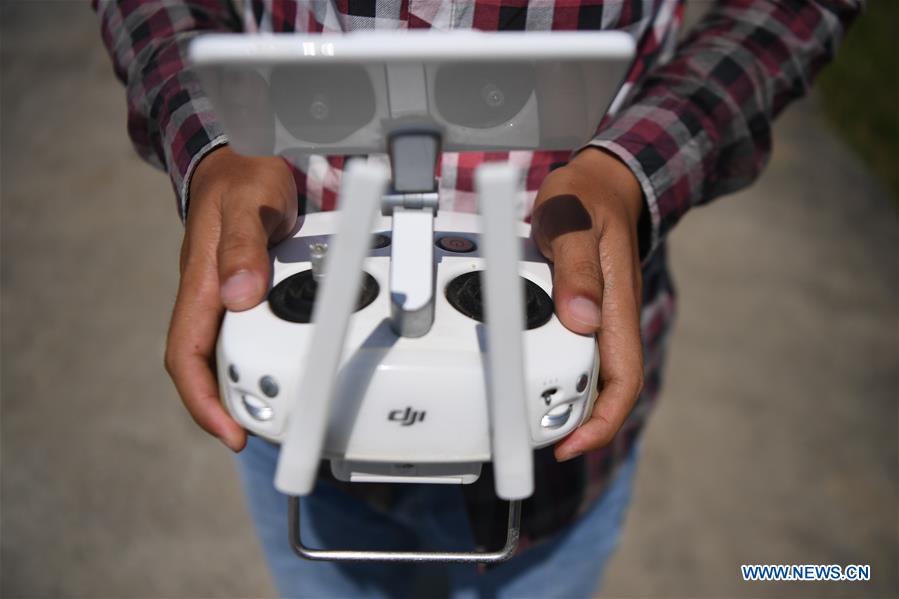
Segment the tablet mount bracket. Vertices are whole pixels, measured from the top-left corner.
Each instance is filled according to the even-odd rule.
[[[381,207],[382,214],[392,217],[392,235],[390,272],[391,326],[398,335],[412,338],[424,336],[430,329],[434,319],[435,291],[435,275],[433,241],[434,223],[438,208],[438,197],[436,171],[441,149],[441,134],[437,128],[425,126],[395,128],[387,137],[392,174],[391,190],[383,196]]]

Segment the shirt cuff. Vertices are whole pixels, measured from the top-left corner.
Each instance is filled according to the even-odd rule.
[[[196,152],[191,158],[184,172],[181,173],[174,169],[170,170],[172,181],[178,195],[179,207],[179,213],[183,223],[186,223],[190,200],[189,195],[191,179],[194,173],[201,160],[215,149],[228,144],[228,138],[225,134],[220,134],[211,139]]]
[[[189,189],[191,177],[201,159],[217,147],[227,143],[228,139],[209,99],[205,95],[195,73],[189,69],[184,69],[164,83],[155,98],[150,113],[152,118],[157,124],[156,153],[161,156],[172,183],[177,199],[180,218],[185,222],[189,206]]]

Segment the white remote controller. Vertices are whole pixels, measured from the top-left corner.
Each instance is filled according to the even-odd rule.
[[[594,338],[567,331],[553,312],[551,267],[538,251],[515,209],[521,175],[511,164],[484,164],[475,173],[479,215],[438,211],[438,167],[441,151],[570,150],[586,145],[607,109],[627,94],[620,87],[635,52],[634,39],[622,32],[495,34],[456,32],[369,32],[344,35],[208,35],[192,41],[189,57],[237,152],[253,155],[282,155],[304,161],[310,154],[388,154],[392,172],[374,162],[350,161],[342,176],[337,212],[306,215],[294,235],[271,250],[272,278],[268,299],[251,310],[225,314],[217,346],[218,378],[223,404],[245,429],[281,446],[274,485],[289,496],[288,524],[293,549],[304,558],[329,560],[495,562],[510,558],[518,542],[521,503],[534,489],[533,450],[562,439],[591,416],[600,362]],[[471,483],[478,479],[483,463],[492,463],[497,496],[510,501],[506,545],[496,552],[407,552],[310,549],[301,543],[298,499],[312,491],[323,458],[338,479],[355,482]]]
[[[506,384],[515,388],[515,380],[490,381],[484,301],[485,241],[479,215],[441,212],[434,221],[432,244],[435,265],[434,323],[423,337],[401,337],[392,328],[390,288],[391,217],[379,216],[374,221],[362,270],[361,290],[342,294],[352,296],[345,339],[331,395],[322,449],[310,448],[310,468],[317,469],[319,455],[330,460],[336,477],[350,481],[474,482],[483,462],[493,461],[492,437],[522,427],[491,411],[490,393]],[[335,272],[328,265],[343,212],[306,215],[297,234],[272,249],[273,277],[269,299],[249,311],[226,314],[220,333],[217,355],[219,382],[224,404],[246,429],[277,444],[286,440],[291,419],[306,424],[306,439],[314,435],[317,404],[302,392],[309,376],[321,378],[314,386],[327,385],[331,375],[310,365],[329,348],[314,345],[313,310],[330,278],[356,279],[353,273]],[[530,238],[528,225],[508,220],[518,254],[518,284],[525,294],[525,321],[520,344],[508,338],[500,355],[520,349],[524,358],[521,402],[528,448],[543,447],[566,436],[591,415],[599,361],[594,338],[569,332],[553,313],[551,269]],[[509,311],[515,302],[514,286],[499,304]],[[323,269],[317,266],[324,245],[329,253]],[[326,342],[343,333],[327,326]],[[356,213],[351,222],[364,221],[366,216]],[[509,202],[491,202],[495,206],[511,206]],[[503,493],[504,497],[531,493]]]

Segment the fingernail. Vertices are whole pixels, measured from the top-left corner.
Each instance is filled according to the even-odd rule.
[[[557,462],[562,463],[576,458],[580,456],[583,452],[576,450],[571,451],[562,451],[557,457]]]
[[[598,327],[600,324],[600,311],[598,306],[592,300],[579,296],[572,299],[568,302],[568,309],[570,317],[585,325],[592,327]]]
[[[238,453],[238,446],[236,439],[229,439],[224,436],[217,437],[220,442],[233,452]]]
[[[223,303],[228,304],[236,304],[241,303],[249,299],[257,292],[257,278],[250,271],[242,270],[233,275],[222,285],[220,293]]]

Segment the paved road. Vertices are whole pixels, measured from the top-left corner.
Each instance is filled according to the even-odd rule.
[[[192,425],[160,367],[165,329],[177,282],[176,261],[180,229],[167,179],[144,166],[130,149],[124,130],[124,99],[101,48],[91,13],[80,2],[3,2],[0,126],[2,217],[2,596],[226,597],[271,595],[272,591],[244,509],[231,457]],[[646,435],[636,496],[620,551],[611,566],[604,593],[610,596],[899,596],[897,398],[899,295],[896,210],[863,168],[819,122],[812,102],[795,107],[778,126],[776,155],[764,179],[750,191],[691,213],[672,238],[673,267],[680,287],[680,320],[672,342],[665,395]],[[740,583],[739,563],[871,563],[874,580],[866,585]]]

